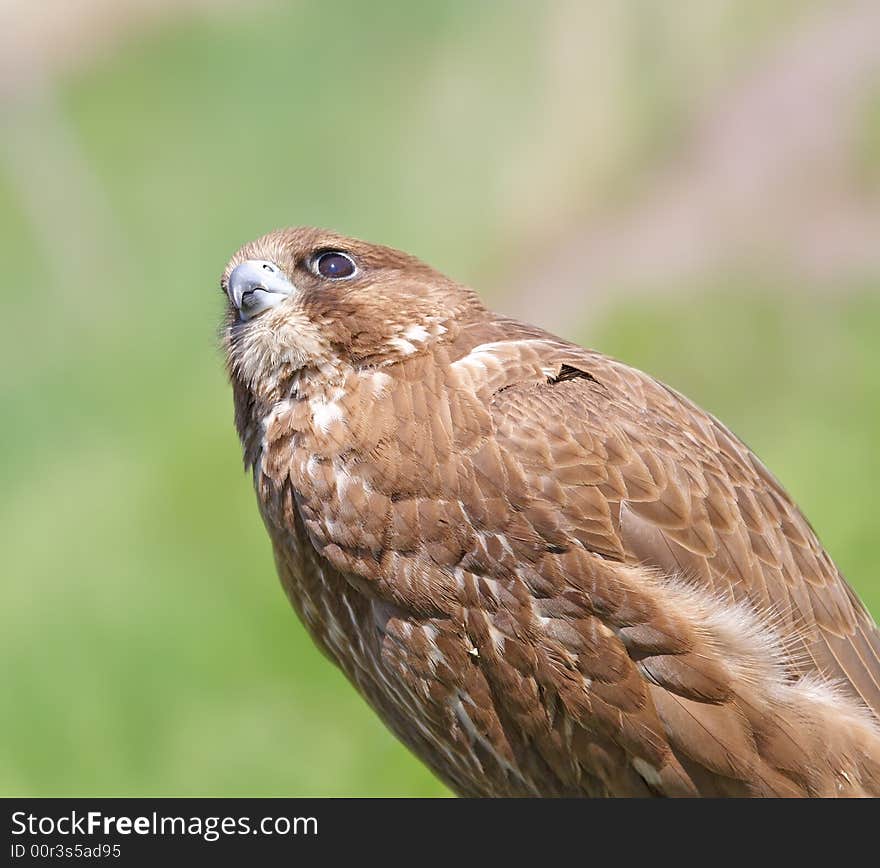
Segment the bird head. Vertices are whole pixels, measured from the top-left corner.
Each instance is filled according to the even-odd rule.
[[[472,291],[453,282],[409,254],[317,229],[300,227],[274,231],[242,247],[229,262],[220,281],[228,302],[223,338],[231,375],[249,390],[269,398],[296,373],[306,368],[327,376],[344,367],[389,364],[425,350],[468,316],[485,310]]]

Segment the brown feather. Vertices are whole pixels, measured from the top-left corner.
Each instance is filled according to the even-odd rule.
[[[275,232],[239,250],[223,278],[245,260],[269,260],[284,272],[295,290],[284,302],[246,321],[230,306],[225,339],[239,431],[284,588],[312,636],[401,739],[456,791],[465,795],[716,796],[880,795],[880,633],[795,505],[753,453],[720,423],[672,390],[631,367],[486,310],[472,293],[405,254],[314,229]],[[345,251],[359,266],[350,281],[323,281],[314,269],[314,255],[329,248]]]

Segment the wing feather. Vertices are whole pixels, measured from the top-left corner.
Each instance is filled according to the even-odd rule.
[[[809,665],[854,691],[874,713],[880,715],[880,666],[878,630],[824,550],[814,532],[786,492],[755,455],[723,425],[682,396],[644,374],[594,352],[556,342],[535,340],[528,343],[545,346],[541,362],[584,372],[585,377],[507,388],[491,404],[500,442],[518,450],[524,446],[504,436],[516,426],[537,435],[540,419],[548,429],[545,442],[602,442],[609,456],[616,456],[625,494],[597,487],[592,465],[579,477],[571,464],[565,467],[561,482],[569,486],[584,486],[603,494],[604,504],[590,509],[590,498],[580,497],[577,508],[582,521],[617,514],[612,541],[626,552],[628,560],[663,569],[674,569],[735,601],[746,600],[760,611],[784,613],[790,640],[804,643]],[[549,462],[540,470],[559,479],[559,467]],[[542,455],[541,444],[531,448],[532,455]],[[516,342],[508,350],[516,355]]]

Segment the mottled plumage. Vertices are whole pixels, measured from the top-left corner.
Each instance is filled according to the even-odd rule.
[[[238,251],[223,276],[231,300],[224,338],[238,429],[285,590],[314,639],[401,739],[459,794],[511,796],[814,796],[880,795],[880,637],[877,628],[785,491],[749,449],[715,419],[657,380],[624,364],[486,310],[474,293],[400,252],[308,228],[272,233]],[[355,267],[351,277],[323,277],[344,260],[319,262],[324,251],[343,251]]]

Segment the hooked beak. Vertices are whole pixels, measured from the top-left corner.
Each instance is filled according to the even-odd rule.
[[[247,320],[270,308],[274,307],[295,291],[295,287],[287,278],[279,267],[272,262],[260,260],[248,260],[236,266],[229,277],[227,291],[230,300],[237,309],[242,320]]]

